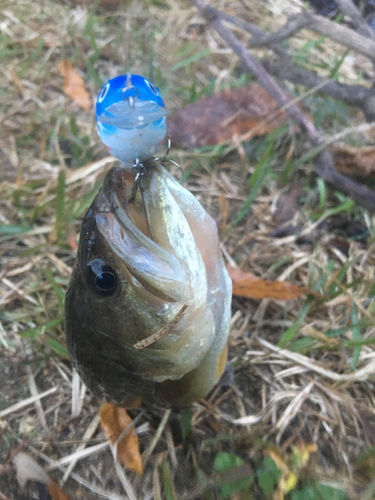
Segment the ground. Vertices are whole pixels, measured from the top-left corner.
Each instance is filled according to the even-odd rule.
[[[192,192],[217,222],[226,262],[267,280],[280,280],[307,287],[314,292],[290,301],[233,297],[229,355],[235,378],[229,387],[216,387],[207,397],[181,412],[143,411],[137,423],[141,453],[147,451],[159,428],[161,432],[141,478],[129,470],[125,473],[137,498],[195,499],[328,498],[373,498],[375,428],[374,373],[374,219],[371,213],[311,175],[310,164],[296,161],[310,148],[304,136],[289,122],[267,135],[239,145],[235,141],[190,152],[172,147],[171,157],[184,169],[183,185]],[[116,162],[105,152],[96,134],[93,107],[85,111],[63,93],[63,81],[58,64],[67,58],[82,76],[93,101],[105,80],[128,70],[148,76],[161,91],[170,114],[202,96],[251,82],[251,77],[242,74],[241,64],[221,39],[206,26],[189,2],[154,0],[119,2],[24,2],[2,2],[1,47],[4,62],[1,74],[0,198],[0,499],[39,498],[35,481],[20,489],[10,457],[17,447],[36,459],[58,483],[68,466],[57,462],[75,452],[90,424],[94,427],[86,446],[92,454],[78,461],[63,488],[73,499],[128,498],[114,467],[112,455],[95,417],[102,402],[76,383],[67,352],[63,326],[63,299],[74,262],[81,220],[98,190],[106,172]],[[220,1],[214,4],[222,10],[269,29],[282,25],[283,16],[301,9],[301,2]],[[364,120],[355,110],[330,99],[310,94],[304,101],[305,108],[325,133],[332,134]],[[304,33],[291,48],[300,59],[311,49],[310,64],[329,71],[329,46],[307,47]],[[361,77],[361,72],[351,59],[341,66],[339,77],[350,83]],[[38,404],[26,399],[52,389]],[[357,144],[371,144],[371,137],[350,137]],[[239,221],[238,215],[251,197],[252,202]],[[264,177],[260,185],[254,181],[253,173]],[[288,86],[288,91],[298,95],[301,89]],[[71,399],[77,393],[83,397],[78,402]],[[130,411],[134,419],[141,410]]]

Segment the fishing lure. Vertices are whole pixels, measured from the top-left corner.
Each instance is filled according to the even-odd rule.
[[[99,93],[96,104],[96,118],[98,134],[110,153],[118,159],[127,170],[143,161],[151,158],[159,150],[159,145],[166,135],[166,112],[164,103],[158,89],[149,81],[140,75],[125,74],[110,80],[103,86]]]

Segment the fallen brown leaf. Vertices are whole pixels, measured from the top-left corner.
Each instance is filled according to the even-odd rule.
[[[290,470],[285,460],[281,453],[279,449],[275,447],[272,447],[265,452],[274,461],[281,473],[281,475],[278,481],[277,487],[274,492],[273,497],[276,500],[284,500],[286,494],[292,490],[297,486],[298,480],[297,476],[294,471]]]
[[[282,193],[277,203],[276,209],[273,215],[274,220],[278,224],[283,224],[292,219],[297,212],[299,208],[300,202],[299,203],[300,198],[306,194],[305,190],[304,190],[302,185],[295,185],[286,193]]]
[[[229,213],[229,209],[227,199],[224,193],[221,193],[219,200],[221,216],[222,218],[222,222],[219,228],[223,231],[225,231],[227,224]]]
[[[312,454],[318,451],[317,444],[310,442],[307,443],[301,440],[294,446],[292,446],[295,464],[296,467],[301,468],[306,467],[310,459]]]
[[[283,500],[286,494],[295,489],[298,483],[298,474],[307,466],[312,454],[316,452],[318,447],[313,443],[306,443],[302,441],[297,445],[292,447],[292,454],[287,454],[281,451],[281,449],[275,446],[272,446],[264,452],[274,461],[281,473],[273,498],[279,500]]]
[[[284,300],[292,300],[302,295],[307,293],[315,295],[317,293],[306,287],[301,287],[287,282],[283,282],[264,280],[256,276],[250,272],[245,272],[231,266],[227,266],[227,270],[232,281],[233,285],[233,295],[249,298],[262,299],[266,298]]]
[[[65,494],[61,488],[49,477],[41,466],[29,455],[21,451],[22,452],[17,453],[12,460],[17,472],[17,479],[21,487],[23,489],[28,481],[35,481],[44,485],[47,485],[47,490],[52,499],[53,500],[71,500],[71,497]]]
[[[109,441],[113,445],[125,429],[131,424],[132,420],[124,408],[108,403],[101,405],[100,412],[101,424]],[[133,427],[121,440],[118,444],[117,449],[117,457],[126,467],[135,471],[139,474],[143,474],[143,469],[141,457],[139,450],[139,446],[138,437]]]
[[[43,484],[48,484],[51,480],[42,467],[31,456],[26,453],[21,451],[13,457],[12,461],[15,468],[17,472],[17,479],[20,486],[23,489],[28,481],[35,481],[39,482]]]
[[[9,72],[10,75],[13,82],[16,86],[20,92],[22,96],[24,95],[25,91],[25,90],[24,86],[19,78],[17,73],[14,69],[10,69]]]
[[[66,95],[73,99],[74,102],[80,107],[85,110],[87,110],[91,107],[92,103],[88,93],[84,86],[84,82],[82,78],[78,73],[72,64],[67,60],[63,60],[59,65],[59,69],[64,79],[63,90]]]
[[[333,147],[335,169],[344,175],[348,175],[354,177],[366,177],[374,175],[375,171],[375,146],[359,147],[355,147],[349,146],[343,143],[336,143]]]
[[[64,493],[62,489],[60,488],[56,482],[53,481],[47,485],[47,490],[52,499],[53,500],[71,500],[71,497]]]
[[[241,140],[245,140],[242,136],[246,135],[246,141],[253,136],[260,136],[270,132],[282,124],[289,116],[284,112],[280,112],[277,104],[260,85],[256,83],[217,93],[211,96],[206,96],[195,102],[189,104],[168,119],[168,133],[173,145],[192,149],[203,146],[217,144],[229,140],[234,136],[239,136]],[[269,119],[274,112],[274,118]]]
[[[340,346],[342,341],[338,340],[340,339],[327,337],[324,333],[320,331],[315,328],[311,327],[311,325],[307,325],[302,328],[302,331],[304,335],[309,336],[319,341],[331,346]]]

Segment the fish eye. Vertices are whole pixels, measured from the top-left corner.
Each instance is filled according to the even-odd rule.
[[[93,291],[99,295],[103,296],[107,296],[111,295],[115,292],[117,284],[117,277],[114,271],[104,260],[100,258],[96,258],[91,261],[87,264],[86,275],[86,279],[89,286]]]
[[[154,94],[158,96],[159,94],[159,93],[156,88],[152,83],[145,79],[145,81],[147,85]]]
[[[103,87],[100,92],[98,96],[98,103],[101,103],[104,99],[107,94],[110,87],[110,83],[108,81]]]

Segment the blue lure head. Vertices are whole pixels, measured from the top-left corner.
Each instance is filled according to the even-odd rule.
[[[166,136],[166,110],[161,96],[157,88],[150,82],[142,76],[128,74],[119,76],[110,80],[104,85],[99,93],[96,104],[96,117],[98,134],[110,153],[121,161],[124,166],[129,169],[137,162],[151,158],[159,148],[159,144]]]

